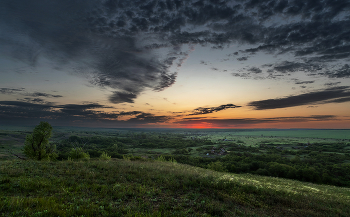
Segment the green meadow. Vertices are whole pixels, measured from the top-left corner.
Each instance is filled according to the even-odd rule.
[[[124,160],[73,162],[68,161],[54,162],[20,161],[0,161],[0,216],[345,216],[350,212],[350,189],[325,185],[320,185],[284,179],[245,174],[238,174],[224,173],[172,162],[141,160],[134,161]]]
[[[26,135],[30,134],[32,129],[24,128],[18,129],[0,129],[0,216],[292,216],[347,216],[350,211],[350,190],[348,181],[350,166],[350,144],[348,130],[203,130],[169,129],[165,130],[62,128],[54,128],[50,143],[56,145],[58,159],[51,161],[20,160],[18,157],[24,158],[23,149]],[[80,150],[85,157],[74,159],[71,150]],[[213,154],[214,146],[216,151],[223,148],[227,151],[222,155]]]

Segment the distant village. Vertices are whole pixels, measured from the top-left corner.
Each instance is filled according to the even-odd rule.
[[[220,155],[218,156],[222,155],[226,155],[228,153],[225,148],[228,148],[225,146],[221,148],[218,148],[214,146],[213,145],[211,152],[206,154],[207,155]]]

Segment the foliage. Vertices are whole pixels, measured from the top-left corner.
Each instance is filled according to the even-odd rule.
[[[90,158],[89,154],[85,152],[84,151],[81,147],[76,147],[78,148],[72,148],[70,152],[69,153],[69,158],[72,160],[89,160]]]
[[[27,135],[26,138],[24,147],[23,151],[26,156],[31,159],[38,160],[46,160],[55,159],[57,156],[56,152],[56,148],[54,145],[50,145],[49,142],[49,138],[51,137],[52,133],[52,126],[47,122],[40,122],[40,124],[35,127],[32,134]]]
[[[103,152],[99,158],[101,160],[108,161],[111,159],[111,155],[110,157],[106,152]]]
[[[212,162],[209,164],[208,164],[207,168],[215,171],[221,172],[225,172],[227,171],[225,167],[222,162],[218,161],[216,162]]]
[[[168,161],[176,164],[177,162],[174,158],[170,158],[169,160],[168,158]]]
[[[166,160],[164,156],[160,155],[156,160],[156,161],[165,162]]]
[[[127,161],[130,161],[130,156],[126,155],[123,155],[123,159]]]

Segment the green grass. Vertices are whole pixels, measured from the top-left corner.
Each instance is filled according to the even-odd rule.
[[[0,216],[347,216],[350,211],[350,189],[323,185],[319,185],[283,179],[249,175],[222,173],[190,166],[168,162],[112,160],[108,161],[71,162],[0,161]]]

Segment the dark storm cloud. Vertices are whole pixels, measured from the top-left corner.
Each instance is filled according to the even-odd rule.
[[[176,79],[176,72],[170,72],[171,65],[180,66],[182,61],[187,57],[189,53],[173,53],[183,45],[202,45],[221,49],[232,43],[248,44],[251,48],[244,51],[253,54],[260,51],[270,53],[283,54],[288,53],[297,57],[313,60],[312,64],[297,62],[284,62],[273,67],[274,72],[285,73],[297,71],[312,71],[320,69],[320,63],[327,65],[330,61],[344,60],[350,56],[350,19],[348,15],[350,5],[348,0],[330,1],[301,0],[235,1],[194,0],[190,1],[168,0],[131,1],[115,0],[49,0],[1,0],[0,5],[0,52],[18,59],[35,67],[42,56],[51,60],[53,67],[75,65],[74,72],[92,75],[91,83],[98,86],[112,88],[114,93],[109,98],[112,103],[134,102],[138,95],[147,88],[160,91],[172,85]],[[349,78],[348,69],[344,68],[341,71],[323,75],[328,77]],[[154,49],[167,49],[168,55],[157,55]],[[287,23],[282,18],[295,21]]]
[[[298,0],[291,1],[281,0],[259,1],[251,0],[246,2],[245,9],[256,9],[260,20],[265,20],[272,17],[277,13],[284,13],[291,16],[299,15],[305,18],[312,20],[320,20],[324,21],[332,19],[341,13],[349,9],[350,4],[347,0],[329,1],[318,1],[306,0],[302,1]],[[327,10],[325,11],[325,7]]]
[[[233,104],[227,104],[225,105],[221,105],[217,107],[203,108],[201,107],[194,109],[193,113],[189,114],[190,115],[196,115],[207,114],[216,112],[224,110],[231,108],[238,108],[242,106],[238,106]]]
[[[132,93],[120,92],[115,92],[109,97],[109,101],[113,103],[120,103],[124,102],[133,103],[135,98],[137,97],[137,95]]]
[[[119,112],[108,112],[100,111],[97,109],[112,108],[110,107],[95,103],[85,104],[75,104],[55,105],[52,103],[42,103],[35,100],[28,99],[28,102],[12,101],[0,101],[0,124],[9,124],[17,122],[22,123],[33,123],[39,119],[49,121],[54,124],[58,123],[67,122],[67,121],[72,123],[77,122],[95,123],[103,122],[125,124],[122,126],[137,126],[137,124],[143,124],[164,122],[170,119],[170,117],[164,116],[157,116],[152,114],[139,111]],[[119,117],[126,117],[130,117],[128,120],[118,120]]]
[[[52,60],[53,68],[57,65],[64,67],[75,63],[74,72],[84,74],[88,73],[93,74],[91,83],[99,86],[111,88],[122,94],[113,94],[110,101],[115,103],[126,102],[131,102],[147,87],[159,91],[171,86],[175,81],[177,73],[170,73],[168,69],[174,61],[163,61],[150,51],[137,44],[139,39],[129,34],[131,30],[125,31],[120,31],[121,21],[125,20],[125,27],[134,26],[141,31],[147,31],[149,23],[147,19],[134,15],[126,10],[122,13],[130,16],[113,18],[115,15],[110,8],[106,9],[109,4],[95,0],[79,1],[55,0],[51,1],[37,0],[30,1],[20,0],[5,0],[0,2],[0,48],[1,52],[27,63],[32,66],[36,66],[41,55]],[[116,2],[118,11],[122,7],[118,7],[122,5],[134,12],[136,2],[125,4]],[[58,97],[53,95],[45,95],[38,93],[30,96]],[[141,6],[137,12],[144,11]]]
[[[255,110],[263,110],[281,108],[295,107],[296,106],[307,105],[321,103],[332,103],[338,102],[336,103],[344,102],[348,101],[350,94],[350,87],[346,86],[341,87],[334,87],[319,91],[311,92],[293,96],[288,96],[281,98],[262,100],[250,102],[248,105],[254,107]]]
[[[262,124],[268,123],[295,122],[302,122],[321,121],[338,120],[338,116],[330,115],[313,115],[311,116],[302,116],[286,117],[264,118],[259,119],[255,118],[232,119],[204,119],[206,118],[200,119],[184,119],[180,121],[176,122],[177,123],[186,125],[188,124],[192,124],[209,123],[214,125],[218,125],[224,127],[231,127],[243,125]]]

